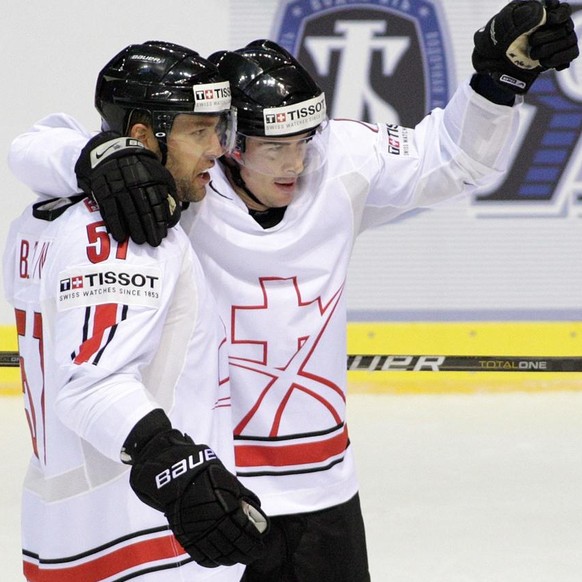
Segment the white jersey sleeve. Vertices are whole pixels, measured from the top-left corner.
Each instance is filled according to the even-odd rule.
[[[494,104],[472,90],[467,82],[459,87],[445,109],[435,109],[413,129],[387,124],[372,125],[346,120],[331,122],[330,151],[331,163],[341,164],[331,170],[336,175],[357,175],[367,183],[362,190],[366,199],[353,199],[355,207],[361,206],[362,220],[359,230],[384,223],[412,209],[431,206],[469,192],[496,179],[507,170],[510,149],[517,133],[521,100],[513,107]]]
[[[59,113],[50,115],[38,121],[28,130],[14,139],[9,149],[8,164],[14,175],[23,183],[35,192],[53,197],[69,196],[79,192],[74,167],[82,149],[92,136],[80,123],[67,114]]]

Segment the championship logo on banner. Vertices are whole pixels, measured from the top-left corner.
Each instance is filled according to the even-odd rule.
[[[353,118],[370,122],[385,122],[414,127],[432,108],[446,106],[455,83],[452,53],[447,44],[450,35],[446,28],[438,0],[369,0],[365,2],[356,0],[317,2],[310,0],[286,0],[281,3],[273,38],[298,58],[325,92],[329,116]]]
[[[495,186],[475,195],[472,203],[473,211],[477,216],[582,216],[582,57],[572,62],[569,68],[562,71],[548,71],[539,76],[526,96],[518,140],[518,146],[510,163],[510,169]],[[578,36],[582,39],[582,7],[579,2],[572,15]]]

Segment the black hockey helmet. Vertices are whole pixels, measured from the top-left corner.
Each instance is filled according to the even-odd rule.
[[[221,51],[210,55],[209,60],[216,64],[221,75],[230,82],[232,94],[232,104],[237,113],[237,129],[240,134],[248,136],[264,136],[283,137],[316,130],[326,118],[326,109],[324,93],[303,66],[286,50],[272,40],[254,40],[243,48],[233,51]]]
[[[171,129],[174,118],[178,113],[223,114],[230,111],[230,92],[229,83],[223,79],[215,65],[192,50],[172,43],[157,41],[149,41],[142,44],[129,45],[109,61],[98,75],[95,96],[95,105],[108,129],[124,134],[128,131],[133,113],[138,111],[150,113],[155,137],[164,141]]]

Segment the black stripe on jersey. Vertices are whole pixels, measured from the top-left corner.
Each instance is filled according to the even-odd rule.
[[[345,454],[342,454],[341,458],[335,460],[324,466],[320,466],[308,469],[299,469],[283,471],[265,471],[267,470],[247,472],[236,469],[236,475],[240,477],[250,477],[273,476],[283,476],[305,474],[316,473],[326,471],[330,469],[334,466],[344,461]],[[349,439],[345,451],[351,445]]]
[[[81,553],[71,556],[60,558],[43,559],[38,556],[38,554],[23,549],[22,551],[23,555],[33,558],[41,564],[64,564],[82,559],[107,549],[112,548],[129,540],[134,540],[139,541],[138,538],[149,535],[170,530],[169,526],[159,526],[159,527],[143,530],[117,538],[107,543]]]
[[[91,307],[86,307],[83,327],[82,338],[81,344],[85,342],[88,338],[89,330],[89,326],[91,318]],[[78,354],[75,350],[71,354],[71,360],[75,360]]]
[[[217,194],[223,198],[230,200],[234,199],[230,196],[224,194],[217,189],[212,181],[210,181],[210,183],[208,185],[211,189],[212,190],[217,193]]]
[[[183,566],[190,563],[194,561],[194,559],[190,557],[180,561],[154,567],[146,568],[118,578],[114,578],[112,582],[125,582],[140,576],[172,568],[173,569]]]
[[[100,359],[104,352],[104,351],[114,338],[118,326],[118,322],[111,327],[109,332],[108,337],[105,343],[97,353],[93,361],[93,365],[97,365],[99,363]],[[122,311],[120,321],[124,321],[127,317],[128,305],[122,305]]]
[[[92,311],[90,307],[86,307],[85,312],[85,316],[83,328],[83,333],[82,340],[83,342],[87,341],[87,340],[89,336],[89,326],[91,318],[91,311]]]
[[[341,423],[333,427],[325,430],[304,433],[292,434],[288,435],[272,437],[238,435],[234,435],[234,440],[265,442],[274,442],[315,437],[329,434],[344,429],[345,423]]]

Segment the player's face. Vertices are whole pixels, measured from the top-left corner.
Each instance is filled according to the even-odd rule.
[[[166,167],[174,177],[177,187],[178,199],[185,202],[197,202],[204,198],[206,191],[206,186],[210,180],[208,170],[215,165],[215,160],[223,154],[223,148],[221,144],[222,119],[218,116],[180,114],[175,117],[170,134],[167,139],[168,152],[167,156]]]
[[[282,207],[289,205],[296,190],[298,178],[304,172],[306,151],[311,137],[308,133],[291,139],[283,138],[260,138],[246,137],[245,150],[241,155],[240,168],[241,175],[247,187],[265,206],[273,208]]]

